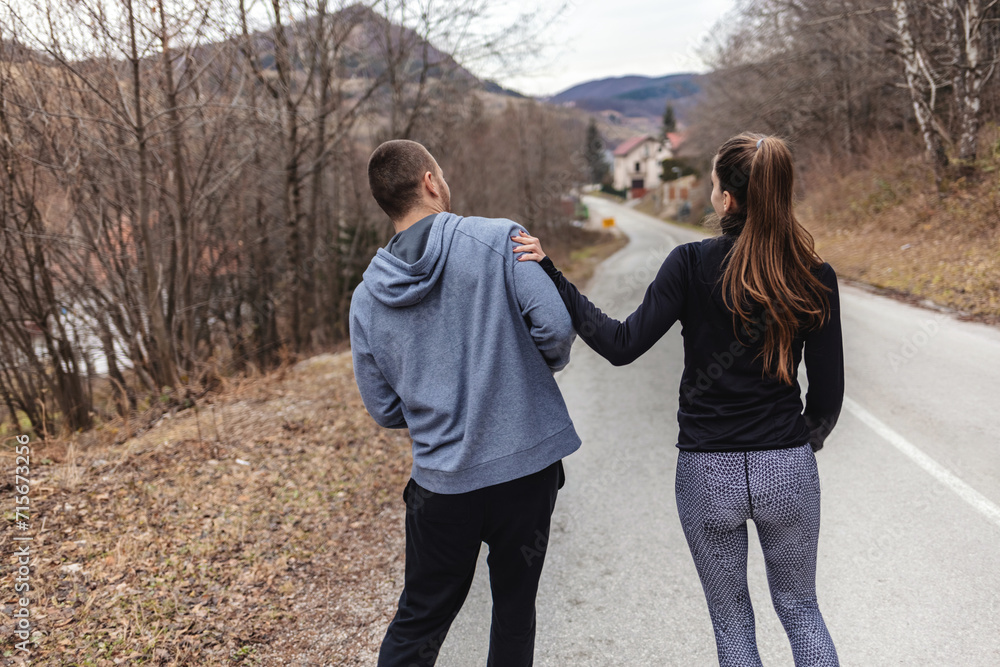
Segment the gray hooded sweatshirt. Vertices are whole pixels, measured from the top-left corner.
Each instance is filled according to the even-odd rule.
[[[433,218],[421,255],[413,264],[380,247],[351,298],[350,331],[355,376],[366,407],[377,423],[387,428],[408,428],[413,442],[412,478],[423,487],[442,494],[462,493],[516,479],[539,471],[578,449],[580,442],[552,373],[566,366],[575,335],[570,318],[554,285],[536,261],[517,262],[510,237],[524,228],[509,220],[459,216],[444,212]]]

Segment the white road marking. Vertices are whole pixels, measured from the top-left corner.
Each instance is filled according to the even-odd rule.
[[[970,486],[907,440],[901,435],[851,399],[845,397],[844,406],[860,420],[938,481],[951,490],[1000,528],[1000,507],[982,494]]]

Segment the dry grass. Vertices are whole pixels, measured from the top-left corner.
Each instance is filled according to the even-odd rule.
[[[816,238],[819,253],[835,267],[841,277],[864,282],[912,300],[928,300],[983,321],[1000,322],[1000,185],[989,161],[981,165],[986,172],[976,184],[959,180],[949,184],[945,198],[937,196],[931,176],[921,157],[899,157],[899,153],[884,149],[849,167],[828,165],[808,180],[809,190],[799,209],[803,221]]]
[[[399,493],[408,475],[409,442],[403,433],[379,429],[366,414],[354,384],[349,353],[320,355],[262,379],[243,382],[193,409],[166,418],[150,430],[119,445],[102,446],[92,437],[34,446],[32,462],[31,521],[35,536],[31,599],[36,633],[31,665],[102,665],[361,664],[369,662],[391,609],[401,571],[402,537]],[[4,620],[4,664],[23,664],[13,646],[11,622]],[[302,625],[324,628],[322,645],[316,645],[314,632],[303,636]],[[5,470],[13,470],[12,453],[7,449]],[[4,548],[11,551],[9,530]]]
[[[601,232],[586,232],[593,235],[591,244],[570,251],[562,257],[553,254],[553,261],[570,281],[577,285],[583,286],[589,281],[598,265],[613,254],[628,244],[628,239],[623,233]]]

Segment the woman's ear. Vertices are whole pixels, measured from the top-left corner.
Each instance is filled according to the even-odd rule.
[[[723,191],[723,212],[728,215],[730,212],[730,210],[733,199],[731,195],[728,191]]]

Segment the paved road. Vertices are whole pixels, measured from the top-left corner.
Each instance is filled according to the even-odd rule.
[[[842,285],[848,402],[837,428],[818,457],[824,496],[817,592],[844,666],[879,667],[888,665],[970,667],[1000,664],[1000,329],[965,323]],[[678,383],[683,364],[679,325],[633,366],[614,368],[580,342],[559,382],[585,445],[565,461],[568,480],[559,498],[539,596],[536,665],[547,667],[592,666],[709,666],[717,664],[710,622],[700,584],[680,528],[673,496]],[[674,245],[698,239],[698,235],[602,200],[587,201],[596,216],[613,215],[632,242],[600,267],[587,293],[608,313],[623,318],[635,308],[664,257]],[[445,667],[484,666],[491,610],[484,548],[472,592],[443,647],[438,665]],[[792,665],[791,652],[768,596],[762,555],[751,523],[749,580],[757,617],[758,639],[765,666]]]

